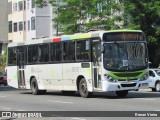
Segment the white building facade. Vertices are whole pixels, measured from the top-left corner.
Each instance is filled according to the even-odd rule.
[[[47,37],[51,37],[52,35],[52,8],[53,7],[49,6],[42,8],[37,8],[35,2],[35,0],[7,0],[9,1],[7,2],[12,1],[12,14],[8,15],[9,29],[8,37],[10,41],[15,42],[31,40],[33,40],[36,38]]]

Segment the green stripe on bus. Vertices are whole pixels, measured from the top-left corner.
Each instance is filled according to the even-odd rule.
[[[140,70],[142,71],[130,72],[123,72],[125,73],[119,72],[110,72],[109,74],[113,79],[122,80],[131,79],[129,80],[134,80],[138,79],[142,77],[146,74],[146,70]]]
[[[86,34],[74,35],[70,37],[71,40],[76,39],[91,38],[91,34],[87,34],[89,33]]]

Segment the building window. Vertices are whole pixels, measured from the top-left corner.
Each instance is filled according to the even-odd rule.
[[[21,11],[23,10],[23,1],[19,1],[21,2],[18,2],[18,10]]]
[[[9,33],[13,32],[12,31],[12,21],[9,21]]]
[[[27,8],[29,11],[30,7],[30,1],[27,1]]]
[[[32,0],[32,8],[35,8],[35,0]]]
[[[24,0],[24,10],[26,10],[26,1]]]
[[[13,3],[13,11],[17,11],[17,3]]]
[[[32,17],[31,20],[31,30],[35,30],[35,17]]]
[[[23,22],[19,22],[19,31],[22,31],[23,29]]]
[[[14,32],[17,32],[17,23],[14,23]]]
[[[28,32],[30,29],[30,21],[28,21]]]
[[[24,30],[26,30],[26,22],[24,20]]]

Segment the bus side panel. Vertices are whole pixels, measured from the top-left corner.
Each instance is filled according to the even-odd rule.
[[[14,87],[14,88],[18,88],[18,75],[17,66],[8,66],[7,69],[7,79],[8,85]]]
[[[26,65],[25,70],[25,78],[26,88],[29,89],[30,89],[30,80],[33,75],[36,79],[38,83],[39,84],[38,79],[38,69],[37,65]],[[38,85],[38,86],[39,86],[39,85]]]
[[[44,89],[57,90],[62,90],[63,88],[62,72],[62,64],[48,64],[44,65],[39,65],[39,80],[42,86],[43,84],[44,88]]]
[[[67,64],[63,64],[63,80],[64,90],[77,90],[76,79],[77,81],[78,76],[84,76],[85,80],[86,78],[87,86],[89,91],[93,91],[92,83],[91,78],[91,67],[87,68],[82,68],[81,63],[67,63],[69,64],[65,63]],[[90,62],[89,64],[91,65]]]

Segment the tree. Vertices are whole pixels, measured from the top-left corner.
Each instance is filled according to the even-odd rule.
[[[7,48],[4,53],[5,54],[1,54],[0,57],[0,72],[3,72],[6,65],[7,57]]]
[[[160,44],[160,41],[157,41],[157,39],[160,39],[160,26],[159,28],[160,22],[160,1],[158,0],[123,0],[124,4],[124,28],[135,29],[140,29],[144,31],[147,36],[147,40],[150,42],[159,42]]]
[[[160,1],[158,0],[60,0],[62,1],[67,4],[59,5],[58,3],[59,6],[57,10],[54,12],[59,15],[53,20],[56,24],[55,23],[54,27],[60,29],[57,27],[61,26],[61,31],[67,34],[86,31],[86,30],[91,29],[100,29],[104,30],[119,29],[121,28],[126,29],[139,29],[145,32],[148,41],[151,42],[160,42],[159,38],[160,39]],[[57,6],[57,4],[56,4],[59,0],[49,0],[49,2],[45,2],[48,0],[37,0],[37,4],[42,7],[42,6],[46,6],[49,3],[53,5],[53,6]]]
[[[113,0],[63,0],[63,3],[66,3],[64,4],[56,4],[60,1],[58,0],[49,0],[47,3],[47,0],[37,0],[36,2],[39,7],[41,7],[45,6],[49,3],[53,5],[51,6],[56,6],[58,5],[58,7],[56,11],[53,11],[57,14],[58,14],[56,18],[53,21],[58,24],[55,24],[54,27],[57,28],[57,25],[60,26],[61,26],[61,30],[66,34],[76,33],[77,32],[81,32],[85,31],[89,29],[102,29],[108,30],[113,29],[117,29],[121,27],[120,23],[122,19],[121,15],[120,14],[122,10],[121,9],[123,4],[120,3]]]

